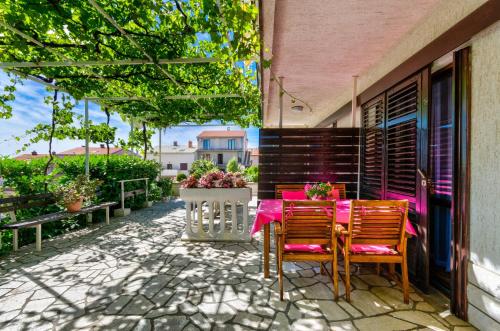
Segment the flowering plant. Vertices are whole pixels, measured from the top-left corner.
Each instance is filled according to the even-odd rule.
[[[241,188],[246,187],[247,183],[243,177],[241,173],[230,173],[232,172],[225,173],[221,171],[216,171],[207,173],[198,180],[193,176],[188,177],[187,179],[181,182],[181,188],[195,188],[197,187],[210,189],[211,188],[234,188],[232,187]]]
[[[204,188],[208,188],[219,187],[218,184],[219,181],[223,180],[225,174],[221,171],[213,171],[215,172],[210,172],[206,174],[201,177],[198,183],[200,187]]]
[[[196,188],[198,185],[198,181],[194,175],[190,175],[190,176],[181,182],[181,187],[184,188]]]
[[[309,198],[314,200],[321,199],[325,199],[330,196],[332,195],[332,189],[333,191],[332,185],[328,182],[326,183],[321,182],[311,185],[309,184],[305,185],[304,189],[306,193],[306,194]]]

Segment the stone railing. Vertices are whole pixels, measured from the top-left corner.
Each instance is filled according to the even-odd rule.
[[[215,188],[211,189],[199,188],[190,188],[188,189],[180,189],[180,198],[186,202],[186,229],[182,239],[188,240],[201,241],[250,241],[250,237],[248,219],[248,205],[252,198],[251,188]],[[238,210],[242,210],[240,216]]]

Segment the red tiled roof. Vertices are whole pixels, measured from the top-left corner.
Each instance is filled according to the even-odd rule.
[[[58,155],[84,155],[85,153],[85,147],[77,147],[58,153]],[[89,150],[89,154],[94,155],[106,155],[107,153],[107,148],[95,147],[90,147]],[[122,148],[116,147],[110,147],[110,154],[115,154],[122,151]]]
[[[251,153],[251,156],[259,156],[259,149],[257,148],[252,148],[250,149]]]
[[[34,155],[30,153],[31,154],[21,154],[15,157],[16,160],[28,160],[35,159],[39,158],[48,157],[48,154],[38,154]]]
[[[217,130],[212,131],[202,131],[198,136],[198,138],[213,138],[224,137],[222,138],[231,137],[244,137],[245,135],[245,131],[241,130]]]

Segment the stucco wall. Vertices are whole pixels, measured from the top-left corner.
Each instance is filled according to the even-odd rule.
[[[469,321],[481,330],[500,330],[500,22],[496,24],[474,37],[472,41],[472,75],[471,164],[471,207],[470,252],[468,297],[469,301]]]
[[[358,93],[362,92],[387,74],[399,65],[446,31],[462,19],[486,2],[488,0],[443,0],[436,8],[411,31],[393,48],[384,56],[380,62],[365,72],[359,73],[358,84]],[[339,109],[351,100],[352,96],[352,89],[349,87],[340,93],[338,97],[331,101],[331,109]],[[317,117],[317,125],[323,120],[325,116]]]

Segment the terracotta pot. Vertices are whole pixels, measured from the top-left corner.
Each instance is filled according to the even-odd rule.
[[[70,204],[66,205],[67,211],[72,213],[80,211],[82,207],[83,201],[83,197],[81,197],[80,200],[77,201]]]

